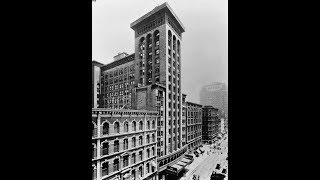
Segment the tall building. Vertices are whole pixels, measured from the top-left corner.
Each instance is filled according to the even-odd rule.
[[[188,149],[191,150],[198,147],[202,144],[202,105],[190,102],[187,102],[187,139]]]
[[[218,136],[220,129],[220,120],[218,116],[218,109],[211,106],[204,106],[203,108],[202,117],[203,115],[202,132],[202,139],[204,143],[208,143],[211,144],[215,142],[218,137]]]
[[[112,180],[150,179],[155,180],[157,175],[156,137],[157,126],[156,121],[158,117],[158,112],[154,111],[134,110],[113,110],[109,109],[93,108],[92,111],[92,152],[92,174],[93,180]]]
[[[200,104],[204,105],[205,106],[212,106],[220,110],[224,113],[227,118],[228,114],[228,94],[227,85],[224,83],[223,83],[216,82],[209,85],[203,86],[201,90],[200,91]]]
[[[181,92],[181,55],[182,33],[186,31],[183,25],[171,8],[168,3],[164,3],[156,7],[151,11],[144,15],[140,18],[130,24],[130,26],[135,32],[135,82],[138,87],[153,84],[162,84],[166,89],[164,96],[166,100],[164,115],[164,141],[165,147],[163,155],[158,158],[160,175],[161,179],[165,178],[166,173],[162,173],[167,167],[175,164],[181,157],[186,148],[182,147],[181,136],[182,95]],[[184,167],[177,166],[179,167],[177,171],[181,170]]]
[[[148,110],[156,111],[161,115],[157,120],[157,152],[158,156],[157,161],[158,179],[171,179],[169,174],[176,175],[191,161],[184,157],[187,151],[187,144],[182,142],[182,105],[181,82],[181,53],[182,33],[186,31],[183,25],[171,8],[168,3],[163,3],[129,25],[135,31],[135,52],[129,55],[126,53],[120,53],[114,57],[114,61],[101,67],[100,88],[100,107],[114,109],[125,109]]]

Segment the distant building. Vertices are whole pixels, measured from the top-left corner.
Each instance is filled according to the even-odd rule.
[[[201,90],[200,91],[200,104],[204,105],[205,106],[212,106],[220,110],[224,113],[227,118],[228,116],[228,91],[227,86],[225,83],[221,83],[217,82],[209,85],[203,86]]]
[[[214,143],[218,136],[220,129],[221,124],[220,126],[221,121],[218,116],[218,109],[211,106],[204,106],[202,112],[202,121],[203,119],[202,126],[202,141],[205,143],[210,143],[208,144]]]

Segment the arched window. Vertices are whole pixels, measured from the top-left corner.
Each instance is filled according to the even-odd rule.
[[[151,34],[148,34],[146,38],[147,40],[147,45],[148,51],[151,47],[152,49],[152,38]]]
[[[136,147],[136,137],[132,137],[132,147]]]
[[[93,137],[96,137],[97,135],[97,128],[95,123],[93,121],[92,123],[92,133]]]
[[[102,157],[104,155],[108,155],[109,153],[109,143],[107,142],[102,142],[102,147],[101,145],[102,153]]]
[[[147,121],[147,129],[150,129],[150,121]]]
[[[105,122],[103,125],[103,135],[105,135],[109,134],[109,123]]]
[[[150,151],[151,150],[147,149],[147,158],[151,157],[150,156]]]
[[[149,173],[150,172],[149,163],[147,163],[146,166],[146,173]]]
[[[119,140],[115,140],[114,143],[114,152],[119,152]]]
[[[155,120],[153,120],[152,123],[152,128],[155,129]]]
[[[143,159],[143,152],[141,151],[139,151],[139,158],[141,162]]]
[[[144,144],[143,143],[142,136],[139,136],[139,144],[140,146]]]
[[[176,50],[176,37],[177,36],[173,35],[173,50]]]
[[[102,168],[101,166],[102,172],[102,176],[108,175],[109,173],[109,165],[108,161],[106,161],[102,163]]]
[[[134,120],[132,123],[132,131],[136,131],[136,122]]]
[[[139,130],[143,130],[143,122],[141,120],[139,123]]]
[[[172,34],[170,30],[168,30],[168,46],[172,47],[171,46],[171,42]]]
[[[177,52],[180,56],[180,42],[181,41],[177,40]]]
[[[155,156],[155,147],[152,147],[152,155]]]
[[[128,132],[128,123],[127,120],[124,124],[124,132]]]
[[[151,143],[150,142],[150,137],[151,136],[147,135],[147,144]]]
[[[128,139],[124,139],[123,147],[125,151],[126,150],[128,149]]]
[[[93,154],[92,159],[95,159],[97,157],[97,153],[96,144],[93,143],[92,146],[93,153],[92,156]]]
[[[158,47],[159,45],[159,40],[160,34],[159,30],[156,30],[156,32],[155,30],[153,34],[155,46]]]
[[[125,155],[124,157],[123,155],[123,167],[127,167],[129,164],[129,155]]]
[[[114,159],[113,164],[114,167],[113,168],[114,172],[119,171],[119,159]]]
[[[120,129],[119,122],[115,122],[114,125],[114,133],[120,133]]]
[[[142,166],[140,166],[139,169],[139,176],[142,177],[143,175]]]
[[[141,60],[144,56],[145,43],[145,39],[146,38],[142,37],[139,42],[139,57]]]

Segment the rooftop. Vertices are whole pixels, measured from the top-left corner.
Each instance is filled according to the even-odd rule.
[[[153,15],[162,10],[164,10],[174,17],[174,19],[177,23],[179,27],[181,30],[181,32],[185,32],[185,28],[184,26],[172,9],[167,2],[166,2],[162,4],[158,6],[157,6],[151,11],[141,17],[135,21],[130,24],[130,27],[135,30],[138,24],[145,20],[149,18]]]
[[[110,63],[101,67],[101,70],[104,71],[118,66],[122,64],[124,64],[128,62],[133,61],[135,58],[135,53],[133,53],[123,58],[116,61]]]
[[[200,104],[195,103],[187,101],[186,104],[187,102],[187,106],[189,104],[198,106],[202,107],[202,105]]]
[[[94,60],[92,60],[92,65],[100,67],[105,65],[101,63]]]

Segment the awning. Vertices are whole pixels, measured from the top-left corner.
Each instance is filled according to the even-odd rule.
[[[179,165],[175,164],[171,166],[167,166],[168,173],[176,175],[183,169],[183,168],[184,167]]]
[[[187,159],[188,158],[184,158],[182,159],[181,160],[181,161],[187,163],[187,164],[191,163],[191,160]]]
[[[178,161],[180,162],[176,163],[176,164],[184,167],[188,164],[182,161]]]
[[[172,167],[176,168],[178,173],[183,167],[179,165],[175,164],[170,167]]]

